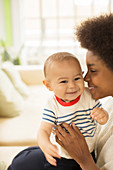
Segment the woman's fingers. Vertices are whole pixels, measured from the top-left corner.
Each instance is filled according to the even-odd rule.
[[[64,146],[61,140],[56,136],[55,135],[56,142],[63,147],[64,147]]]
[[[83,136],[78,127],[74,125],[76,124],[72,123],[72,127],[76,133],[78,135],[82,137],[83,137]],[[75,135],[75,134],[74,133],[74,135]]]
[[[63,143],[68,139],[73,138],[71,139],[75,138],[74,139],[80,138],[84,138],[84,137],[77,126],[76,127],[74,123],[73,122],[71,126],[68,124],[64,122],[63,124],[62,122],[62,126],[60,125],[57,126],[56,131],[55,129],[53,133],[57,136],[58,139],[57,140],[60,145],[62,145],[62,143]]]
[[[59,142],[62,141],[64,141],[65,138],[63,137],[67,135],[65,134],[67,134],[63,128],[59,125],[55,131],[56,135],[58,138]]]
[[[65,128],[69,133],[69,134],[65,131],[62,131],[61,127],[60,129],[59,127],[59,131],[61,134],[62,135],[65,137],[69,135],[71,135],[69,136],[75,137],[75,134],[77,136],[78,135],[83,136],[80,131],[78,127],[76,126],[75,125],[73,122],[71,126],[68,124],[64,122],[62,125],[64,126],[62,127],[66,127]]]
[[[62,123],[62,127],[61,125],[58,125],[56,131],[55,129],[55,133],[58,139],[57,138],[58,143],[62,145],[61,141],[62,142],[64,143],[65,141],[66,140],[70,138],[70,135],[73,139],[75,136],[81,135],[80,136],[82,135],[80,131],[74,124],[75,123],[71,124],[73,125],[71,126],[66,123]]]
[[[72,125],[73,126],[68,125],[67,123],[63,123],[61,127],[60,124],[55,131],[56,135],[56,140],[62,147],[66,149],[66,150],[72,158],[78,162],[78,164],[81,164],[82,161],[83,163],[86,153],[89,157],[90,155],[90,153],[86,142],[84,136],[83,136],[78,128],[78,127],[75,126],[73,122]],[[66,132],[67,130],[69,133]],[[66,131],[65,130],[66,128]]]

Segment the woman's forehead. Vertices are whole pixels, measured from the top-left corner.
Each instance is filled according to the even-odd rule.
[[[86,63],[90,66],[96,65],[99,64],[104,64],[104,60],[103,62],[98,55],[96,55],[91,51],[87,51],[86,56]]]

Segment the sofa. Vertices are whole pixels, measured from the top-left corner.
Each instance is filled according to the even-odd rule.
[[[44,79],[42,66],[13,66],[13,73],[11,74],[15,73],[19,75],[18,76],[13,75],[13,77],[19,78],[15,84],[19,85],[20,81],[24,87],[20,89],[22,93],[26,92],[25,93],[21,103],[19,100],[17,104],[20,102],[20,106],[22,102],[22,107],[21,109],[20,109],[18,114],[14,115],[5,115],[0,116],[0,170],[7,170],[7,168],[10,164],[15,155],[21,151],[22,150],[29,146],[34,146],[38,145],[37,140],[37,132],[40,125],[41,115],[46,99],[47,94],[48,96],[48,91],[44,86],[42,83],[43,77]],[[6,90],[7,92],[7,88],[8,88],[10,92],[8,82]],[[6,107],[7,103],[3,105]]]

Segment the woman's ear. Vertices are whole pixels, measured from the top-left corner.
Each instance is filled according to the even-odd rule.
[[[43,80],[43,84],[46,86],[48,90],[52,91],[51,87],[50,86],[50,82],[46,81],[48,80]]]

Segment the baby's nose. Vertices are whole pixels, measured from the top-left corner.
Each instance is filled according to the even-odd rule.
[[[74,88],[76,86],[74,82],[70,82],[69,84],[69,88]]]

